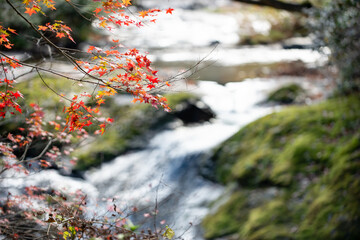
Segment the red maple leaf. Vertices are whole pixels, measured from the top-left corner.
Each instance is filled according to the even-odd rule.
[[[97,9],[92,12],[95,12],[97,14],[103,10],[100,8],[95,8]]]
[[[18,91],[12,94],[14,96],[12,97],[19,98],[19,97],[23,98],[23,95]]]
[[[173,8],[169,8],[167,9],[166,10],[166,14],[172,14],[172,13],[174,9]]]
[[[22,109],[17,105],[15,105],[14,108],[20,113],[22,113]]]

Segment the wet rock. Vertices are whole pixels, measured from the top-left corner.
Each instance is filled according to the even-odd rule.
[[[68,175],[70,177],[82,179],[85,179],[84,174],[85,173],[81,171],[76,169],[72,169],[71,173]]]
[[[211,108],[201,101],[186,100],[180,104],[177,105],[174,112],[174,116],[180,119],[184,124],[199,123],[205,122],[208,121],[216,116],[214,112],[210,109]]]

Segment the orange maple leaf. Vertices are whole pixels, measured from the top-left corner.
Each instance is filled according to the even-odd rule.
[[[65,37],[65,34],[62,32],[58,32],[56,35],[56,37],[63,38],[61,37]]]
[[[132,5],[131,4],[131,0],[122,0],[123,4],[126,6]]]
[[[48,27],[39,25],[39,26],[38,30],[45,31],[46,31]]]
[[[172,14],[172,13],[174,9],[173,8],[169,8],[167,9],[166,10],[166,14]]]
[[[140,10],[139,15],[143,18],[148,15],[148,11],[141,11]]]
[[[11,49],[14,44],[9,43],[3,46],[7,47],[5,48]]]
[[[35,12],[34,8],[26,8],[26,9],[25,13],[29,14],[31,17],[32,14],[36,14],[36,10]]]
[[[16,32],[16,30],[9,28],[7,30],[14,34],[18,34]]]

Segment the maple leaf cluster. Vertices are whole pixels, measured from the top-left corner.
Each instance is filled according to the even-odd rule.
[[[0,47],[1,45],[3,46],[7,48],[7,49],[11,49],[13,45],[9,40],[10,33],[15,34],[17,34],[15,30],[10,28],[4,28],[4,27],[0,25]]]
[[[42,6],[44,6],[49,9],[54,10],[56,10],[55,5],[55,1],[53,0],[23,0],[23,4],[27,7],[25,7],[26,11],[24,13],[28,14],[30,17],[32,14],[36,14],[39,12],[43,14],[45,13],[42,10]]]
[[[70,27],[69,27],[60,20],[56,20],[54,24],[47,23],[45,26],[40,25],[38,26],[38,30],[44,31],[48,31],[52,32],[56,34],[56,37],[61,38],[65,37],[69,39],[73,42],[75,43],[75,42],[70,33],[72,31]]]
[[[0,78],[0,87],[5,88],[5,90],[4,91],[0,91],[0,118],[5,118],[7,112],[9,112],[13,115],[16,113],[12,110],[16,110],[17,112],[22,113],[21,107],[20,106],[17,102],[18,97],[19,98],[23,98],[23,95],[19,92],[21,91],[13,91],[13,85],[15,82],[15,80],[11,80],[6,77],[6,74],[9,70],[9,68],[13,68],[14,69],[20,67],[21,67],[21,65],[17,63],[15,58],[9,59],[11,58],[0,58],[0,61],[3,66],[3,72],[5,76],[4,78]],[[5,63],[8,67],[4,67]]]
[[[98,116],[100,109],[100,105],[105,103],[105,97],[114,95],[121,91],[128,92],[134,96],[134,102],[141,102],[148,103],[155,107],[159,106],[163,107],[166,111],[170,111],[166,98],[159,95],[151,94],[151,91],[162,86],[170,86],[168,82],[163,82],[156,76],[157,72],[151,68],[151,62],[145,54],[140,54],[137,49],[124,50],[121,44],[118,44],[106,50],[94,46],[90,46],[87,53],[91,55],[91,61],[85,61],[72,58],[66,53],[60,49],[61,53],[74,65],[76,70],[83,73],[90,83],[99,86],[100,90],[94,95],[85,94],[81,97],[95,98],[98,105],[95,108],[87,106],[86,101],[77,101],[77,95],[70,99],[70,105],[64,108],[66,123],[65,129],[71,132],[77,129],[82,129],[93,124],[92,119]],[[127,26],[132,25],[139,26],[143,26],[143,20],[125,11],[131,4],[131,0],[106,0],[98,1],[94,0],[94,2],[100,2],[100,6],[93,10],[94,16],[98,22],[98,26],[107,29],[111,29],[115,26]],[[0,91],[0,117],[6,117],[6,112],[15,113],[11,109],[21,113],[21,108],[16,101],[19,97],[23,97],[19,91],[13,91],[9,89],[13,87],[14,81],[3,78],[0,83],[7,86],[5,91]],[[57,38],[67,38],[76,43],[71,34],[71,28],[65,24],[62,20],[55,20],[55,22],[37,26],[38,33],[52,46],[55,45],[40,32],[53,32]],[[31,17],[32,15],[40,13],[44,15],[43,7],[56,11],[55,0],[24,0],[23,5],[25,9],[24,13]],[[10,33],[16,33],[14,29],[6,28],[0,25],[0,45],[11,49],[12,45],[9,39]],[[148,10],[140,11],[138,16],[142,19],[150,17],[149,21],[155,22],[155,17],[163,11],[159,9],[150,9]],[[6,64],[5,67],[3,63],[3,72],[8,71],[6,68],[13,68],[20,67],[20,60],[11,60],[10,57],[5,56],[0,60]],[[100,132],[103,133],[107,124],[112,122],[101,122],[98,124]],[[15,9],[21,17],[31,22],[20,11]],[[165,14],[171,14],[174,9],[170,8],[165,10]],[[119,40],[113,40],[115,44]],[[71,0],[67,0],[70,4]]]

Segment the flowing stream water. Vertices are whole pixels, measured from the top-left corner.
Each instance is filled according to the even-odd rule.
[[[173,124],[168,129],[158,132],[151,140],[145,149],[122,155],[96,169],[85,172],[85,180],[60,175],[56,170],[46,170],[26,177],[2,179],[1,185],[9,189],[17,189],[27,186],[35,185],[70,191],[80,189],[87,194],[90,207],[98,214],[105,213],[115,200],[119,209],[130,209],[135,205],[139,210],[138,215],[133,217],[134,222],[143,222],[144,226],[154,226],[155,220],[157,227],[171,226],[177,236],[181,236],[185,239],[202,239],[200,223],[209,210],[209,204],[225,193],[223,187],[203,178],[200,173],[203,162],[207,160],[212,149],[231,136],[245,125],[275,110],[277,108],[259,105],[269,91],[283,84],[293,81],[302,82],[303,78],[285,78],[281,79],[251,79],[241,82],[231,82],[224,85],[205,79],[186,90],[200,94],[201,98],[216,114],[216,118],[207,123],[190,125]],[[163,37],[157,40],[150,33],[142,35],[132,32],[121,35],[125,39],[131,38],[131,44],[142,46],[144,44],[156,49],[153,60],[174,63],[187,61],[195,62],[210,51],[212,42],[220,42],[220,46],[211,57],[218,66],[240,65],[245,63],[301,60],[312,65],[321,60],[321,55],[308,49],[298,50],[284,50],[277,46],[236,48],[239,27],[234,19],[223,14],[201,10],[178,9],[173,19],[166,17],[166,21],[157,26],[158,35]],[[180,4],[181,1],[168,1],[164,5]],[[228,1],[211,1],[218,5],[224,4]],[[155,209],[159,211],[154,219],[153,214]],[[190,4],[186,8],[197,1],[184,1]],[[143,1],[145,5],[153,1]],[[153,26],[148,30],[153,31]]]
[[[205,179],[201,176],[199,167],[206,158],[209,151],[236,132],[240,127],[272,111],[272,108],[255,105],[264,98],[266,92],[278,85],[278,81],[267,79],[253,79],[238,83],[229,83],[224,86],[213,82],[201,81],[194,91],[202,95],[202,100],[216,112],[217,118],[208,123],[186,126],[178,125],[160,132],[151,140],[149,145],[146,149],[117,157],[112,161],[102,165],[99,169],[87,171],[84,180],[63,176],[54,170],[45,170],[39,173],[25,177],[4,179],[1,184],[11,189],[33,185],[73,191],[80,189],[87,194],[90,206],[99,214],[106,213],[108,204],[113,204],[113,197],[121,210],[135,206],[139,209],[145,208],[136,219],[140,221],[153,212],[157,202],[159,211],[157,215],[157,223],[160,228],[163,220],[179,235],[183,234],[184,239],[200,239],[197,226],[201,220],[208,212],[208,205],[219,197],[224,191],[223,187]],[[152,224],[153,219],[149,218],[148,224]],[[193,225],[188,231],[187,228],[191,225]]]

